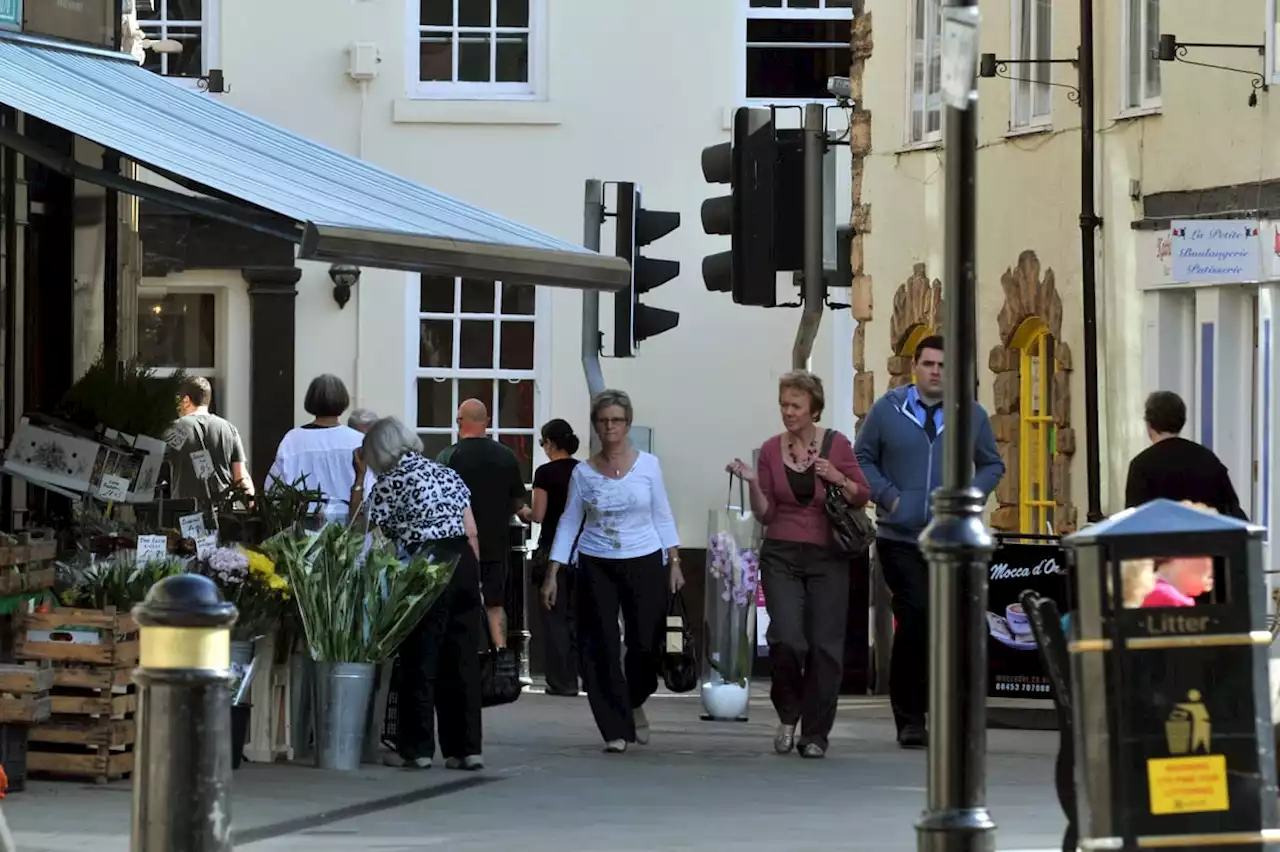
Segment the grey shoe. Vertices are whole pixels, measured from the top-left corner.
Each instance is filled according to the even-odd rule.
[[[650,742],[651,734],[651,730],[647,715],[642,708],[634,708],[633,714],[636,742],[641,745],[646,745]]]
[[[396,753],[387,754],[383,759],[383,765],[390,767],[397,768],[428,769],[432,767],[433,762],[431,758],[427,757],[408,760]]]
[[[621,739],[606,741],[604,751],[608,753],[620,754],[625,752],[627,747],[626,741]]]
[[[795,747],[795,725],[790,725],[780,724],[775,731],[775,736],[773,741],[775,752],[779,754],[786,754],[791,752]]]
[[[815,743],[807,743],[800,747],[799,752],[802,758],[809,759],[821,759],[825,757],[825,750],[820,746]]]
[[[446,762],[446,768],[453,770],[476,771],[484,768],[484,763],[482,755],[469,755],[463,758],[451,757]]]

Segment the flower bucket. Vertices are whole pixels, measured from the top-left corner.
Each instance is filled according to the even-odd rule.
[[[725,721],[747,721],[750,693],[750,674],[755,655],[755,613],[757,588],[759,584],[758,548],[758,527],[746,501],[745,489],[739,480],[740,502],[736,507],[726,500],[726,507],[710,511],[704,612],[701,693],[706,720]],[[730,478],[730,500],[734,480]]]
[[[306,652],[294,652],[290,657],[289,671],[290,695],[291,743],[294,760],[302,760],[311,753],[313,718],[313,697],[314,663]]]
[[[367,716],[374,689],[376,666],[371,663],[339,663],[318,661],[315,665],[314,698],[316,725],[316,766],[321,769],[352,771],[360,768],[363,753]]]

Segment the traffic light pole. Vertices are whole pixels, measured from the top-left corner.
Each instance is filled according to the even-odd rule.
[[[988,564],[994,543],[980,516],[987,497],[974,488],[974,421],[972,411],[976,372],[976,211],[978,0],[947,0],[943,18],[942,63],[944,118],[945,337],[947,348],[944,395],[943,486],[932,494],[934,517],[919,541],[929,563],[929,733],[927,809],[916,825],[919,852],[992,852],[995,826],[986,806],[986,720]]]
[[[802,312],[792,352],[792,369],[808,369],[814,344],[823,314],[825,293],[823,251],[824,221],[824,159],[826,151],[825,108],[821,103],[805,104],[803,124],[804,208],[802,291]]]
[[[581,358],[590,397],[605,390],[600,354],[600,333],[599,329],[600,295],[596,290],[584,289],[582,295]],[[601,242],[601,230],[604,220],[604,187],[601,181],[590,178],[585,181],[583,246],[599,253]]]

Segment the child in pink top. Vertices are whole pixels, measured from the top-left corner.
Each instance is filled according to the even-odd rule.
[[[1157,564],[1154,588],[1142,602],[1142,607],[1186,607],[1195,605],[1195,598],[1213,589],[1213,560],[1209,557],[1177,557],[1161,561]]]

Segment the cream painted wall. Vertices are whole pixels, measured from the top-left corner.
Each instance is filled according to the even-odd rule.
[[[1121,508],[1128,459],[1146,444],[1142,425],[1144,316],[1139,280],[1146,263],[1137,254],[1150,246],[1129,224],[1142,217],[1142,203],[1130,198],[1130,181],[1137,180],[1143,194],[1250,182],[1280,174],[1275,95],[1261,92],[1258,109],[1247,108],[1248,77],[1175,63],[1162,63],[1163,107],[1152,114],[1120,116],[1122,3],[1105,0],[1096,4],[1096,51],[1098,213],[1105,221],[1098,240],[1099,368],[1103,512]],[[1063,303],[1063,336],[1073,353],[1072,418],[1079,442],[1073,465],[1073,498],[1084,522],[1086,496],[1081,269],[1078,218],[1080,211],[1080,113],[1062,88],[1053,88],[1053,125],[1044,132],[1013,134],[1009,131],[1011,84],[1002,78],[979,81],[979,370],[982,402],[992,407],[992,377],[986,355],[999,342],[996,319],[1004,300],[999,278],[1025,248],[1037,251],[1043,269],[1052,268]],[[905,147],[910,3],[874,4],[874,52],[867,64],[866,104],[873,114],[873,153],[868,162],[863,200],[872,203],[873,233],[867,237],[866,266],[874,280],[875,317],[867,327],[866,367],[876,372],[876,391],[886,388],[889,323],[894,291],[910,275],[912,262],[927,261],[930,278],[941,278],[944,224],[941,219],[943,152],[939,146],[910,150]],[[1167,1],[1161,4],[1161,31],[1199,42],[1262,43],[1266,30],[1266,2],[1247,0],[1216,5],[1214,15],[1205,16],[1200,5]],[[981,51],[1011,56],[1011,2],[983,1]],[[1053,58],[1074,57],[1079,40],[1078,2],[1054,2]],[[1253,68],[1260,60],[1244,50],[1189,58]],[[1052,71],[1055,82],[1075,84],[1072,67],[1063,64]]]
[[[475,204],[569,240],[581,240],[583,180],[590,178],[641,182],[649,207],[681,211],[683,226],[650,249],[651,256],[681,260],[682,276],[649,295],[648,303],[681,312],[681,327],[644,344],[637,360],[604,362],[607,383],[632,393],[639,423],[653,428],[684,543],[702,546],[708,509],[723,498],[725,462],[747,453],[777,429],[776,377],[788,369],[798,311],[739,308],[724,294],[706,292],[699,273],[702,256],[728,247],[726,238],[705,237],[700,228],[701,200],[722,191],[704,184],[699,165],[701,148],[729,139],[726,117],[742,92],[743,0],[646,0],[642,3],[557,0],[550,3],[545,98],[531,103],[408,100],[404,67],[408,3],[403,0],[344,0],[315,10],[315,0],[221,0],[219,64],[230,87],[224,102]],[[357,402],[381,412],[407,416],[406,275],[365,269],[354,299],[342,311],[332,302],[327,267],[304,263],[298,298],[297,419],[307,381],[318,372],[331,371],[358,385]],[[580,295],[554,290],[538,328],[550,358],[540,366],[541,411],[565,418],[585,433],[587,396],[580,363]],[[347,46],[356,41],[374,41],[381,52],[380,75],[363,91],[345,75]],[[828,316],[814,353],[813,368],[826,377],[851,358],[848,335],[833,349]],[[848,165],[840,169],[837,218],[848,218]],[[828,392],[832,409],[851,407],[851,386]],[[601,327],[609,329],[611,315],[606,298]],[[359,372],[356,368],[356,321],[360,322]],[[611,250],[611,222],[606,224],[604,250]],[[194,272],[165,281],[200,279]]]

